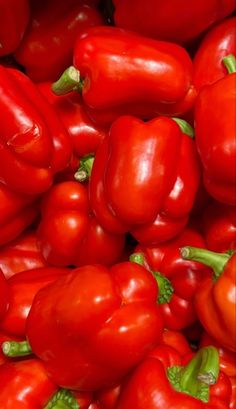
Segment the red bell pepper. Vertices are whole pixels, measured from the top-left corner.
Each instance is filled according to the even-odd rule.
[[[224,63],[228,66],[231,73],[211,85],[204,87],[200,92],[197,98],[195,106],[195,133],[197,146],[203,167],[204,175],[204,182],[206,189],[213,198],[225,204],[232,205],[236,205],[236,174],[235,170],[236,162],[235,114],[236,112],[236,89],[235,85],[236,77],[236,62],[235,57],[229,56],[224,59]]]
[[[226,375],[219,376],[219,360],[217,348],[211,347],[201,348],[186,366],[181,363],[181,356],[174,349],[169,347],[161,348],[157,347],[153,353],[139,364],[133,372],[122,390],[120,398],[118,402],[117,409],[128,409],[132,408],[141,409],[173,409],[205,409],[209,408],[214,409],[227,409],[232,391],[230,383]]]
[[[107,129],[101,126],[94,124],[86,112],[82,102],[81,96],[76,92],[59,97],[54,94],[51,89],[51,83],[47,82],[43,83],[39,83],[38,86],[40,90],[53,106],[58,113],[66,128],[70,137],[74,154],[79,158],[96,152],[97,148],[107,133]]]
[[[188,0],[156,0],[150,0],[146,3],[141,0],[113,0],[115,8],[114,17],[114,21],[116,26],[132,30],[147,36],[159,39],[181,43],[187,43],[200,35],[204,31],[214,23],[221,20],[235,10],[235,2],[231,0],[220,2],[216,0],[211,1],[197,0],[189,2]]]
[[[35,230],[27,230],[19,236],[15,240],[0,248],[0,268],[3,272],[6,278],[9,278],[14,275],[18,273],[23,271],[41,267],[46,267],[47,264],[40,252],[36,241],[37,239]]]
[[[0,28],[0,56],[8,55],[16,50],[22,39],[28,23],[30,15],[29,0],[10,0],[6,1],[4,0],[0,0],[0,17],[1,21]]]
[[[38,268],[21,272],[7,280],[8,288],[8,297],[9,301],[3,318],[0,322],[0,329],[9,334],[21,337],[25,337],[25,330],[26,320],[34,298],[37,293],[40,289],[53,282],[63,274],[69,273],[70,269],[50,267]]]
[[[0,107],[2,118],[5,119],[1,121],[0,158],[1,163],[0,176],[0,181],[7,185],[12,189],[22,193],[31,194],[41,193],[49,188],[53,181],[53,177],[55,173],[66,168],[69,162],[72,150],[67,132],[56,113],[37,88],[26,75],[15,69],[7,68],[0,66],[0,90],[1,94]]]
[[[204,211],[202,215],[202,229],[207,245],[208,249],[217,252],[227,252],[225,251],[236,249],[236,208],[233,206],[229,206],[219,202],[215,201],[211,201],[208,205]]]
[[[180,330],[192,324],[197,320],[197,316],[194,305],[194,296],[197,290],[200,281],[210,275],[210,270],[204,266],[196,262],[183,260],[179,252],[180,247],[187,244],[199,247],[205,247],[205,242],[199,233],[195,230],[187,227],[184,231],[170,242],[166,242],[158,246],[149,247],[140,245],[136,248],[134,253],[131,257],[131,260],[140,263],[153,272],[153,274],[157,281],[159,289],[159,295],[158,300],[165,327],[174,330]]]
[[[3,409],[42,409],[53,394],[58,388],[48,377],[43,363],[37,359],[28,359],[28,360],[6,363],[0,366],[0,407]]]
[[[201,282],[195,295],[195,307],[200,321],[207,332],[217,341],[223,346],[233,351],[236,351],[236,301],[235,297],[236,285],[236,252],[232,255],[225,253],[215,253],[208,250],[188,246],[181,249],[181,254],[184,259],[197,261],[212,268],[213,272],[213,277],[207,277]]]
[[[94,7],[87,5],[86,1],[81,3],[75,0],[70,0],[65,2],[62,0],[48,0],[44,2],[33,1],[31,5],[31,19],[24,37],[14,54],[15,59],[24,67],[28,76],[35,82],[55,80],[68,65],[72,64],[73,58],[73,49],[77,36],[89,27],[104,24],[104,19],[101,13]]]
[[[113,266],[109,269],[101,265],[89,265],[78,268],[38,292],[34,299],[27,321],[27,338],[34,353],[44,361],[50,377],[61,387],[89,391],[111,386],[118,382],[153,349],[161,338],[163,329],[162,319],[156,301],[158,294],[158,288],[155,280],[151,274],[143,267],[131,262],[123,262]],[[11,354],[11,345],[7,343],[4,348],[5,354]]]
[[[11,241],[21,234],[25,229],[33,223],[37,217],[39,212],[37,198],[36,196],[23,194],[13,191],[6,186],[0,182],[0,246]]]
[[[199,90],[204,86],[216,82],[227,75],[227,69],[222,63],[223,58],[230,54],[236,55],[236,33],[235,29],[236,23],[236,17],[234,16],[221,21],[210,29],[200,44],[194,57],[194,74],[193,79],[195,87]]]
[[[93,111],[96,117],[102,116],[102,121],[112,122],[116,118],[125,114],[134,115],[145,119],[155,117],[159,114],[180,115],[192,107],[195,99],[195,92],[192,85],[192,76],[193,64],[186,50],[176,44],[157,41],[143,37],[131,32],[112,27],[101,26],[89,29],[86,34],[76,42],[74,50],[74,66],[70,67],[53,86],[53,91],[59,95],[74,90],[80,91],[86,106],[89,108],[89,114],[93,116]]]
[[[200,168],[194,141],[187,135],[185,129],[181,132],[179,127],[174,120],[166,117],[160,117],[145,123],[135,117],[123,116],[114,122],[107,137],[98,148],[93,165],[89,186],[91,206],[101,225],[108,230],[118,233],[124,231],[129,231],[139,242],[147,244],[156,244],[172,238],[182,231],[188,220],[189,214],[192,208],[200,179]]]
[[[116,235],[106,231],[101,227],[96,218],[91,212],[89,202],[87,188],[78,182],[68,181],[54,185],[45,195],[42,201],[42,215],[38,230],[38,244],[41,252],[48,263],[58,266],[70,266],[68,265],[80,266],[86,264],[101,263],[107,266],[119,261],[124,249],[125,241],[125,235]]]
[[[5,313],[6,313],[9,301],[9,288],[8,283],[2,271],[0,269],[0,323]]]

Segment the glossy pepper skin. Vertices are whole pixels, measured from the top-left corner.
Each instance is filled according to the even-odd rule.
[[[116,26],[135,31],[147,36],[163,40],[180,43],[187,43],[193,40],[214,23],[222,19],[234,11],[235,7],[235,2],[231,0],[220,2],[216,0],[205,2],[202,0],[189,2],[186,0],[152,0],[145,3],[141,0],[131,0],[128,2],[125,0],[113,0],[115,9],[114,14],[114,21]]]
[[[208,249],[217,252],[227,252],[225,251],[236,249],[236,208],[216,201],[211,201],[206,207],[202,215],[202,221],[201,225],[202,231],[206,241]]]
[[[177,237],[170,241],[159,245],[150,247],[146,246],[138,245],[131,257],[133,262],[134,261],[143,263],[145,267],[152,271],[157,281],[159,288],[159,295],[158,300],[165,327],[174,330],[180,330],[196,322],[197,316],[194,305],[194,296],[197,290],[199,283],[206,277],[210,276],[210,269],[198,263],[190,261],[183,260],[179,252],[180,247],[187,244],[202,247],[206,246],[203,237],[194,229],[187,226]]]
[[[34,82],[56,80],[59,75],[72,63],[73,57],[73,50],[76,39],[81,33],[89,27],[104,24],[104,19],[100,12],[95,8],[84,3],[73,0],[66,1],[50,0],[45,3],[34,1],[31,6],[31,19],[24,37],[14,54],[15,60],[25,68],[27,74]]]
[[[212,268],[213,272],[212,277],[208,277],[201,282],[195,295],[195,307],[200,321],[207,332],[224,347],[235,352],[236,350],[236,331],[235,322],[236,318],[235,297],[234,298],[236,283],[236,252],[232,255],[225,253],[215,253],[208,250],[188,246],[181,249],[182,258],[198,261]]]
[[[16,192],[4,185],[5,184],[0,183],[0,246],[10,242],[16,238],[29,226],[34,222],[37,217],[39,213],[38,201],[36,196],[32,195],[21,194]]]
[[[10,1],[1,0],[0,3],[0,14],[1,18],[0,33],[0,56],[4,56],[14,52],[20,43],[22,39],[28,23],[30,16],[29,0],[8,0]]]
[[[62,94],[74,89],[80,90],[85,104],[88,108],[92,117],[95,112],[95,116],[104,115],[110,116],[108,121],[112,122],[116,118],[125,114],[135,115],[141,118],[150,118],[162,114],[174,115],[183,113],[181,108],[186,98],[190,100],[188,110],[193,104],[194,96],[188,97],[195,93],[192,89],[192,76],[193,64],[186,50],[176,44],[156,41],[115,27],[106,27],[102,26],[89,29],[75,44],[74,53],[74,69],[68,70],[53,86],[53,91],[58,94]],[[80,75],[82,83],[78,80]],[[186,105],[183,110],[187,110]]]
[[[229,205],[235,205],[236,201],[236,174],[235,170],[236,158],[235,118],[236,108],[236,90],[235,86],[236,76],[236,67],[235,58],[232,56],[230,61],[232,61],[233,71],[225,77],[214,83],[203,88],[198,95],[195,105],[195,129],[196,143],[203,167],[204,183],[207,191],[216,200]]]
[[[52,105],[58,113],[66,128],[70,137],[74,154],[79,158],[96,152],[97,148],[105,137],[109,129],[98,125],[93,122],[88,115],[85,110],[81,96],[76,92],[71,93],[60,97],[55,95],[52,91],[50,82],[43,82],[38,84],[39,89]]]
[[[30,359],[14,362],[9,362],[0,366],[0,407],[3,409],[36,409],[43,408],[51,396],[58,388],[48,377],[44,365],[39,359]]]
[[[9,301],[9,288],[8,283],[2,271],[0,269],[0,323],[5,313],[6,313]]]
[[[160,347],[156,348],[151,354],[138,365],[131,375],[123,389],[117,405],[117,409],[126,409],[130,408],[145,409],[170,409],[174,408],[179,409],[227,409],[232,391],[228,379],[225,381],[226,375],[223,374],[223,382],[219,373],[219,364],[216,358],[218,353],[216,349],[212,347],[200,350],[185,366],[184,359],[173,347]],[[213,386],[208,378],[209,373],[214,366],[214,370],[212,380]],[[197,376],[201,377],[203,370],[207,380],[203,383]],[[208,370],[204,371],[203,366],[209,361]],[[211,357],[214,350],[214,358]],[[205,362],[202,361],[206,358]]]
[[[54,174],[63,169],[68,165],[71,156],[72,150],[68,135],[57,114],[41,94],[37,88],[29,78],[21,72],[15,69],[0,66],[0,85],[1,99],[0,104],[1,120],[0,159],[1,163],[0,176],[0,181],[13,190],[31,195],[41,193],[49,188],[53,181]]]
[[[200,90],[203,86],[212,84],[227,76],[227,69],[222,63],[223,58],[230,54],[236,55],[236,34],[235,30],[236,22],[236,17],[234,16],[223,20],[211,28],[201,42],[193,59],[194,67],[193,81],[197,90]]]
[[[78,268],[68,275],[62,277],[52,284],[39,291],[35,297],[27,321],[27,338],[34,353],[44,361],[50,377],[60,386],[77,390],[94,390],[110,386],[119,381],[150,351],[154,348],[161,338],[163,329],[163,324],[156,301],[158,294],[158,288],[156,282],[150,273],[144,267],[128,262],[123,262],[113,266],[109,269],[102,265],[89,265]]]
[[[91,206],[101,225],[108,230],[118,233],[124,231],[129,231],[139,242],[147,244],[155,244],[173,238],[184,228],[188,220],[189,212],[192,208],[200,179],[200,168],[196,150],[192,139],[182,132],[174,120],[166,117],[160,117],[145,123],[135,117],[123,116],[114,122],[107,137],[98,148],[93,165],[89,185]]]
[[[24,338],[25,336],[25,330],[26,320],[34,298],[37,293],[40,289],[53,282],[63,274],[69,273],[70,269],[50,267],[32,269],[22,272],[14,276],[7,280],[8,288],[8,304],[3,318],[0,323],[0,329],[6,333]]]
[[[123,252],[125,241],[125,235],[116,235],[106,231],[101,227],[96,218],[91,212],[88,195],[87,188],[78,182],[72,181],[67,181],[54,185],[45,195],[41,204],[42,215],[38,230],[38,244],[41,252],[48,263],[57,266],[66,266],[73,265],[78,266],[86,264],[100,263],[108,266],[118,262]]]
[[[41,267],[46,267],[47,264],[38,248],[37,243],[36,230],[28,229],[16,238],[0,248],[0,268],[4,274],[7,279],[16,274],[23,271]]]

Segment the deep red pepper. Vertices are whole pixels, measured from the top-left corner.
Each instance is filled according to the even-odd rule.
[[[0,268],[3,272],[6,278],[9,278],[14,275],[18,273],[23,271],[41,267],[45,267],[47,264],[38,248],[37,243],[36,231],[32,229],[27,230],[18,237],[15,240],[0,248]]]
[[[9,301],[9,288],[8,283],[2,271],[0,269],[0,323],[3,318],[7,310],[8,305]]]
[[[0,182],[0,245],[7,243],[14,239],[18,236],[29,226],[33,223],[37,217],[39,213],[37,198],[36,196],[23,194],[13,191],[6,186]]]
[[[104,24],[104,19],[101,13],[94,7],[87,5],[86,1],[81,3],[75,0],[70,0],[65,2],[60,0],[48,0],[44,2],[33,1],[31,5],[31,19],[24,37],[14,55],[15,59],[25,68],[27,75],[35,82],[55,80],[65,70],[68,65],[72,64],[74,43],[78,35],[89,27]]]
[[[195,106],[195,133],[197,146],[203,167],[204,175],[204,183],[207,190],[212,197],[221,202],[230,205],[236,205],[236,174],[235,170],[236,164],[236,149],[235,126],[236,100],[236,89],[235,85],[236,77],[236,62],[234,57],[231,55],[225,64],[232,66],[232,73],[212,84],[203,88],[198,95]]]
[[[225,253],[215,253],[204,249],[188,246],[181,249],[181,254],[184,259],[197,261],[212,268],[213,272],[212,277],[206,277],[200,284],[195,295],[195,307],[200,321],[207,332],[224,347],[236,352],[236,302],[235,298],[236,282],[236,252],[232,255]]]
[[[159,243],[175,237],[187,224],[189,213],[192,208],[200,179],[200,169],[197,154],[193,140],[181,130],[172,118],[160,117],[145,123],[134,117],[124,116],[114,122],[107,137],[98,148],[93,165],[89,186],[91,206],[102,226],[108,230],[118,233],[124,231],[129,231],[140,243],[151,244]]]
[[[190,2],[187,0],[153,0],[146,2],[139,0],[113,0],[115,8],[114,17],[115,25],[124,28],[129,29],[154,38],[181,43],[186,43],[194,39],[214,23],[221,20],[235,10],[235,2],[231,0],[220,2],[216,0],[209,1],[197,0]]]
[[[100,113],[103,122],[111,122],[116,118],[125,114],[134,115],[144,119],[155,117],[159,114],[168,115],[179,115],[192,107],[195,98],[195,94],[192,84],[192,73],[193,67],[192,62],[186,50],[178,45],[171,43],[160,42],[140,36],[134,33],[113,27],[106,27],[102,26],[89,29],[85,35],[76,42],[74,53],[74,67],[70,67],[53,86],[53,91],[59,95],[76,89],[82,93],[85,104],[89,109],[89,114],[93,116],[93,110],[98,120]],[[189,101],[186,105],[185,100]]]
[[[55,173],[66,168],[70,160],[72,149],[67,132],[56,113],[37,88],[28,77],[18,70],[0,66],[0,90],[1,94],[0,107],[2,118],[5,118],[1,122],[0,159],[1,163],[0,176],[0,181],[4,183],[14,190],[22,193],[31,194],[41,193],[49,188],[53,181],[53,177]]]
[[[16,50],[21,41],[27,26],[29,19],[30,15],[29,0],[10,0],[6,1],[4,0],[0,0],[0,16],[1,20],[0,29],[0,56],[8,55]]]
[[[46,261],[51,264],[59,266],[64,266],[73,265],[77,266],[94,263],[101,263],[105,265],[111,265],[119,260],[123,252],[125,241],[125,235],[116,235],[108,232],[101,227],[96,218],[90,210],[87,188],[78,182],[68,181],[54,185],[45,195],[42,201],[42,215],[38,230],[38,245]]]
[[[8,305],[3,318],[0,323],[0,329],[5,332],[15,336],[25,337],[25,330],[26,320],[34,298],[37,293],[40,289],[53,282],[63,274],[69,273],[70,269],[50,267],[46,267],[42,268],[38,268],[21,272],[14,276],[8,279]]]
[[[207,245],[208,249],[218,252],[224,252],[230,250],[236,249],[236,208],[233,206],[229,206],[219,202],[215,201],[211,201],[205,209],[202,215],[201,225],[202,229]]]
[[[51,396],[58,388],[48,377],[43,363],[37,359],[28,359],[28,360],[6,363],[0,366],[0,407],[3,409],[40,409],[44,407]]]
[[[198,263],[183,260],[179,252],[180,247],[187,244],[199,247],[205,247],[205,243],[201,235],[194,228],[186,228],[182,233],[172,240],[157,246],[148,247],[138,245],[134,253],[131,257],[132,261],[139,262],[152,271],[157,281],[159,288],[159,295],[158,300],[165,327],[174,330],[180,330],[190,325],[197,320],[197,316],[194,305],[194,296],[200,281],[205,277],[210,276],[210,270]]]
[[[125,262],[114,265],[109,269],[101,265],[90,265],[79,268],[38,292],[34,299],[27,321],[27,337],[34,353],[44,361],[48,372],[57,384],[63,387],[80,390],[94,390],[110,386],[119,381],[150,351],[154,348],[162,336],[163,324],[156,301],[158,294],[158,288],[155,280],[151,274],[143,267],[131,262]],[[5,352],[10,353],[11,348],[8,344]]]
[[[193,60],[194,64],[194,74],[193,79],[195,87],[199,90],[204,86],[216,82],[227,75],[227,69],[222,63],[223,58],[230,54],[236,55],[236,33],[235,29],[236,23],[236,17],[234,16],[221,21],[210,29],[207,34],[203,39],[198,48]]]

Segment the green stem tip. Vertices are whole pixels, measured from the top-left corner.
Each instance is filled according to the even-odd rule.
[[[76,400],[70,391],[65,389],[62,389],[57,392],[56,392],[43,409],[79,409],[79,406]]]
[[[229,55],[223,58],[222,61],[223,64],[226,68],[228,72],[228,74],[231,74],[236,72],[236,59],[234,55],[233,54],[229,54]]]
[[[5,356],[10,357],[15,357],[31,355],[32,353],[32,351],[28,342],[29,341],[23,341],[19,342],[15,341],[4,341],[2,345],[2,351]]]
[[[80,159],[80,166],[79,168],[74,175],[74,178],[79,182],[83,182],[87,180],[88,180],[91,175],[94,160],[94,156],[92,155],[88,155]]]
[[[80,73],[74,66],[70,66],[70,67],[66,69],[58,80],[52,84],[52,89],[53,93],[59,96],[64,95],[71,92],[76,91],[81,93],[82,91],[83,83],[81,79],[80,78]]]
[[[180,118],[174,117],[171,118],[179,125],[179,126],[182,132],[183,133],[187,135],[193,139],[194,137],[194,130],[192,126],[186,121]]]

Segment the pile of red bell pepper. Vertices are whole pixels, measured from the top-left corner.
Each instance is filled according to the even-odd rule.
[[[212,1],[162,0],[49,0],[45,2],[34,0],[0,0],[0,409],[236,409],[236,33],[235,0]]]

